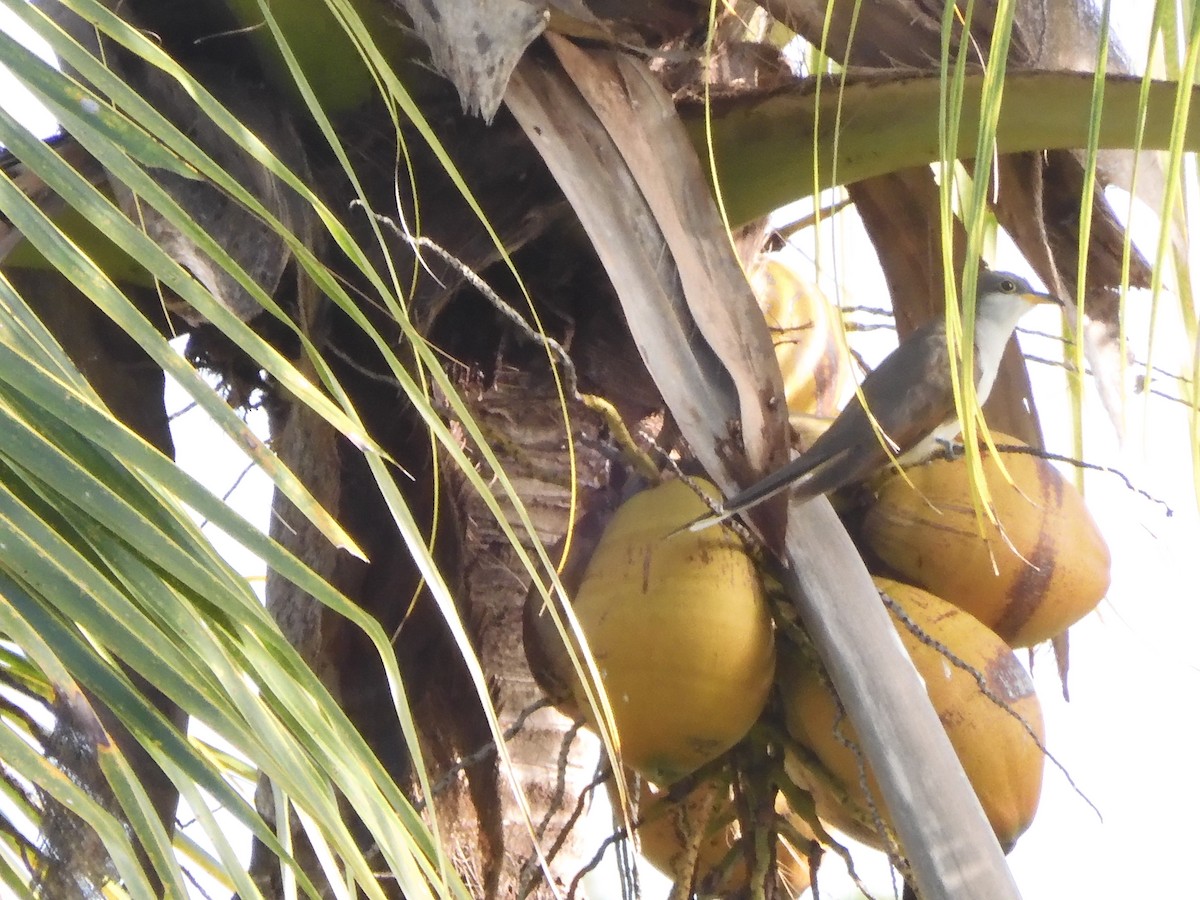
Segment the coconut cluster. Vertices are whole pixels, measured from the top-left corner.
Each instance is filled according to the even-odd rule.
[[[526,643],[540,680],[563,709],[606,736],[621,762],[653,784],[640,816],[641,847],[648,858],[676,877],[690,877],[698,893],[724,896],[744,888],[750,876],[731,856],[744,839],[730,787],[738,775],[688,777],[719,760],[761,720],[785,737],[780,780],[810,800],[802,818],[777,795],[773,820],[781,825],[773,860],[780,883],[794,892],[808,884],[808,847],[827,842],[826,825],[886,850],[895,845],[888,813],[855,736],[812,649],[794,641],[795,629],[776,629],[761,565],[728,527],[691,532],[682,527],[709,512],[697,490],[720,499],[713,485],[670,480],[631,496],[612,516],[572,589],[577,630],[569,652],[561,632],[539,613],[538,597],[526,611]],[[1109,552],[1079,493],[1052,465],[1006,435],[993,435],[1005,452],[982,451],[982,482],[972,477],[965,457],[938,459],[884,475],[858,492],[854,531],[905,647],[1003,849],[1009,850],[1034,819],[1041,787],[1046,742],[1041,709],[1030,678],[1013,651],[1059,636],[1100,602],[1109,586]],[[836,309],[778,260],[768,259],[752,274],[776,342],[793,422],[802,423],[806,438],[853,386],[849,359],[836,332]]]

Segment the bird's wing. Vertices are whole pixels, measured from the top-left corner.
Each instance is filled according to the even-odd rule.
[[[944,323],[935,321],[916,331],[863,380],[860,397],[855,396],[827,431],[818,438],[802,458],[812,456],[813,467],[824,465],[815,493],[824,493],[866,476],[889,460],[880,432],[885,436],[892,454],[898,456],[911,449],[954,414],[954,404]],[[874,424],[863,410],[864,404],[874,418]]]
[[[936,320],[915,332],[862,381],[861,395],[880,430],[892,443],[891,452],[898,457],[918,443],[954,413],[944,323]],[[795,484],[798,497],[813,497],[865,478],[889,460],[881,439],[856,394],[831,425],[801,456],[723,503],[721,516],[701,520],[692,527],[707,526],[751,507]],[[921,370],[927,374],[913,381],[911,372]]]

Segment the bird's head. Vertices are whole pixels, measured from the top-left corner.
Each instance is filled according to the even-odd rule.
[[[977,302],[981,305],[994,305],[1025,310],[1039,304],[1050,303],[1062,307],[1063,303],[1059,298],[1047,293],[1035,291],[1025,278],[1007,272],[984,270],[980,274],[977,284]]]
[[[1050,303],[1062,306],[1062,301],[1050,294],[1035,291],[1024,278],[1010,273],[985,270],[978,277],[976,298],[976,312],[977,334],[980,323],[990,323],[991,329],[1007,338],[1024,314],[1037,305]]]

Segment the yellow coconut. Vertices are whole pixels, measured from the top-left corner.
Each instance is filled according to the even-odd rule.
[[[865,516],[862,535],[867,546],[901,579],[925,588],[974,615],[1015,647],[1029,646],[1060,634],[1097,606],[1109,587],[1110,559],[1108,548],[1078,492],[1045,460],[1023,453],[1002,453],[1002,460],[1014,483],[1007,483],[993,455],[985,451],[983,468],[1002,532],[988,521],[981,537],[970,493],[966,460],[938,460],[906,470],[911,486],[898,474],[891,474],[879,485],[877,501]],[[1016,439],[994,433],[997,444],[1020,444]]]
[[[843,342],[838,339],[837,331],[840,327],[834,308],[816,285],[801,278],[779,257],[766,255],[752,273],[751,281],[771,331],[777,359],[782,372],[788,409],[794,414],[833,417],[853,388],[850,361]]]
[[[671,481],[633,496],[613,515],[585,570],[572,604],[600,672],[618,731],[622,761],[656,783],[669,784],[729,749],[744,736],[763,710],[774,675],[775,657],[773,625],[757,569],[736,534],[723,527],[673,533],[709,509],[683,482]],[[597,720],[573,670],[563,673],[578,706],[593,723]],[[717,497],[716,489],[706,484],[704,488]]]
[[[974,671],[964,671],[915,635],[892,614],[899,635],[923,679],[932,704],[1002,846],[1007,852],[1030,824],[1038,807],[1043,771],[1044,730],[1040,706],[1029,677],[1006,643],[967,613],[925,591],[885,579],[876,579],[877,585],[899,604],[912,622]],[[815,791],[820,815],[841,829],[875,843],[867,796],[862,789],[856,757],[836,734],[837,704],[814,667],[795,652],[780,657],[779,676],[788,732],[811,751],[833,780],[832,788],[804,775],[803,766],[794,759],[788,771],[799,770],[801,779],[823,788]],[[877,809],[890,826],[873,774],[868,770],[867,781]],[[854,727],[844,719],[838,727],[846,738],[857,745]],[[973,673],[982,674],[988,693],[982,691]],[[839,793],[851,801],[848,809],[838,802]],[[987,694],[1007,704],[1006,710]]]
[[[725,897],[746,895],[750,878],[739,839],[741,833],[727,784],[709,782],[702,784],[680,801],[647,786],[648,795],[641,804],[638,832],[640,850],[648,861],[670,877],[680,880],[694,874],[692,884],[700,897]],[[775,854],[777,884],[783,896],[795,897],[805,890],[811,882],[806,845],[799,848],[781,834],[777,839]],[[786,820],[801,837],[811,841],[814,837],[807,825],[787,807],[786,801],[780,795],[775,802],[775,815]],[[698,845],[693,872],[688,870],[688,846]]]

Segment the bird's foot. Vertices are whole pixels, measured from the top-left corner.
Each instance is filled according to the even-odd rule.
[[[961,457],[965,455],[965,446],[959,439],[939,438],[936,441],[939,447],[938,454],[949,460],[953,460]]]

